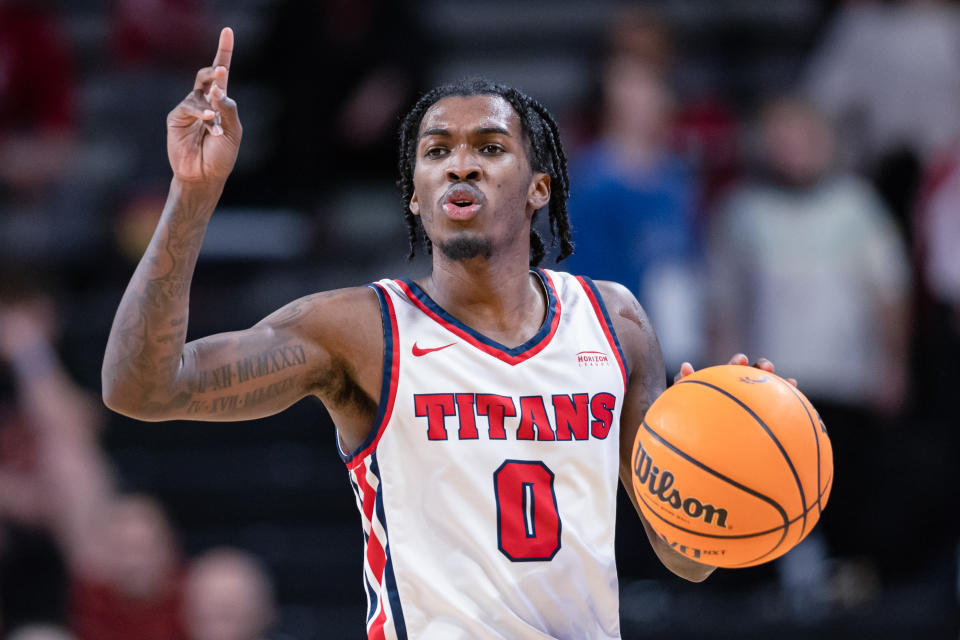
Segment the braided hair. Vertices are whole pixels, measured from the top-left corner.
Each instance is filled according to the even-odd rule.
[[[532,170],[550,175],[551,193],[548,207],[550,231],[553,237],[552,247],[559,244],[557,263],[574,252],[566,205],[569,194],[569,179],[567,173],[567,162],[560,139],[557,123],[547,109],[538,101],[513,88],[482,78],[473,78],[435,88],[423,95],[402,120],[399,147],[398,180],[410,245],[409,259],[414,257],[418,239],[422,239],[426,252],[431,253],[431,246],[419,219],[408,207],[414,191],[413,178],[420,125],[427,110],[441,99],[452,96],[496,95],[509,102],[520,119],[522,131],[531,144],[529,154]],[[537,266],[545,256],[546,248],[540,234],[531,226],[531,266]]]

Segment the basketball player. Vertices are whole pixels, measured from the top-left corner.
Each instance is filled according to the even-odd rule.
[[[421,280],[383,280],[371,285],[313,294],[288,304],[248,330],[219,334],[186,344],[189,284],[205,230],[236,158],[242,132],[235,103],[226,94],[234,34],[224,29],[213,65],[198,71],[194,89],[168,116],[168,153],[174,175],[162,218],[119,306],[107,346],[103,370],[103,398],[110,408],[140,420],[240,420],[272,415],[308,395],[318,396],[330,413],[361,514],[366,547],[363,575],[368,598],[367,632],[370,638],[619,638],[618,588],[613,549],[617,474],[632,497],[630,449],[644,413],[666,384],[658,342],[638,302],[623,286],[533,267],[544,256],[543,242],[530,230],[534,213],[546,207],[563,258],[573,252],[566,216],[566,165],[555,122],[539,103],[512,89],[480,81],[435,89],[422,98],[403,122],[401,134],[401,185],[413,250],[421,227],[432,253],[432,272]],[[644,523],[653,550],[671,571],[694,582],[703,580],[714,570],[673,550]]]

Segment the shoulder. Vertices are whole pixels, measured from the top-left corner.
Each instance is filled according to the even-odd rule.
[[[294,327],[309,327],[320,328],[340,320],[348,318],[360,319],[369,315],[379,318],[379,302],[376,294],[370,286],[360,286],[313,293],[290,302],[262,320],[259,324],[278,329]]]
[[[628,392],[628,405],[644,407],[639,414],[632,415],[631,420],[637,419],[632,423],[638,424],[643,412],[664,389],[666,377],[661,349],[653,328],[644,310],[633,294],[623,285],[610,281],[596,281],[595,285],[602,299],[619,342],[629,371]]]
[[[612,281],[599,280],[594,283],[606,309],[611,323],[627,359],[630,369],[634,370],[640,358],[647,358],[651,349],[654,345],[659,353],[659,348],[654,330],[643,308],[632,292],[623,285]]]
[[[262,320],[257,325],[277,331],[289,332],[322,346],[330,353],[343,355],[348,362],[368,346],[378,344],[382,331],[380,305],[377,294],[369,285],[313,293],[290,302]]]
[[[551,281],[562,283],[564,287],[572,286],[578,290],[582,288],[587,290],[591,298],[598,297],[609,316],[611,321],[626,307],[634,307],[639,308],[639,304],[634,296],[627,287],[613,281],[594,279],[586,274],[573,272],[547,269],[540,269],[549,276]],[[571,284],[578,280],[580,284]]]
[[[642,307],[632,292],[625,286],[616,282],[604,280],[598,280],[593,282],[601,297],[610,317],[610,321],[619,329],[619,325],[625,322],[646,331],[653,331]]]

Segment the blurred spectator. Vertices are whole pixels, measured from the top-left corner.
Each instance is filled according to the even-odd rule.
[[[869,166],[872,160],[906,146],[926,160],[944,148],[960,129],[960,69],[956,66],[960,56],[960,11],[946,0],[900,0],[893,2],[870,0],[845,2],[811,61],[807,74],[808,89],[814,102],[842,125],[844,150],[854,153],[858,166]]]
[[[54,18],[42,9],[22,0],[0,0],[0,202],[41,197],[66,164],[74,123],[72,60],[64,38]]]
[[[924,196],[919,215],[920,230],[918,239],[923,249],[923,267],[924,279],[933,297],[952,311],[957,331],[960,335],[960,143],[932,172],[927,192]]]
[[[101,515],[102,524],[99,531],[90,531],[80,534],[91,538],[90,557],[72,566],[72,625],[80,640],[118,640],[131,637],[160,640],[174,640],[184,637],[179,617],[182,600],[182,576],[168,521],[156,502],[144,496],[115,498]]]
[[[75,207],[64,206],[66,171],[70,166],[74,149],[75,118],[73,60],[66,41],[52,12],[23,0],[0,0],[0,254],[34,260],[39,259],[59,241],[63,241],[71,222],[79,219]]]
[[[190,640],[264,640],[266,631],[274,618],[274,596],[271,581],[265,569],[257,559],[247,553],[233,549],[222,548],[209,551],[192,561],[186,582],[185,605],[185,625]]]
[[[209,38],[214,31],[210,24],[209,1],[185,0],[114,0],[111,23],[112,59],[122,67],[148,67],[152,69],[169,65],[194,67],[197,59],[209,57],[207,49]]]
[[[917,299],[916,355],[917,359],[916,375],[918,388],[917,413],[925,419],[939,419],[956,413],[954,390],[956,380],[960,378],[960,139],[954,148],[931,168],[917,210],[916,231],[919,274],[923,287]],[[960,437],[955,424],[944,424],[941,430],[944,442],[960,443]]]
[[[153,500],[140,496],[116,496],[107,463],[97,444],[97,428],[102,417],[86,395],[71,383],[51,344],[56,322],[51,303],[43,298],[30,301],[0,301],[0,358],[8,364],[14,375],[19,409],[33,436],[34,459],[25,471],[34,517],[51,531],[65,558],[70,582],[69,624],[80,640],[117,640],[135,637],[141,640],[177,640],[183,637],[179,621],[182,573],[171,530],[164,514]],[[19,575],[19,580],[30,581],[31,575]]]
[[[845,162],[869,174],[906,232],[912,230],[907,221],[912,211],[922,167],[945,148],[960,130],[960,67],[960,9],[945,0],[901,0],[890,2],[872,0],[845,2],[811,61],[806,80],[809,96],[837,123]]]
[[[906,346],[909,273],[904,247],[886,209],[872,189],[858,179],[837,173],[833,168],[834,146],[832,133],[824,117],[805,101],[788,98],[768,104],[761,117],[762,170],[757,179],[736,188],[715,220],[711,235],[712,319],[715,323],[714,360],[736,349],[763,355],[776,362],[778,371],[797,379],[830,430],[838,473],[823,524],[833,551],[845,555],[875,552],[884,539],[874,526],[873,506],[863,497],[880,491],[875,469],[881,465],[883,448],[877,418],[889,418],[902,409],[907,391]]]
[[[285,0],[275,3],[269,36],[246,75],[271,88],[278,102],[272,130],[273,151],[264,155],[268,162],[257,170],[257,184],[266,179],[277,188],[270,190],[269,203],[275,207],[279,196],[286,204],[314,205],[321,190],[344,180],[394,179],[395,175],[397,115],[412,98],[417,85],[418,59],[423,43],[409,4],[383,0]]]
[[[705,222],[703,218],[716,208],[718,201],[735,182],[739,176],[740,166],[740,125],[732,109],[723,96],[711,90],[687,99],[677,113],[674,131],[676,152],[693,167],[699,179],[700,184],[696,210],[698,218],[698,229]]]
[[[41,472],[43,464],[39,442],[25,407],[14,392],[15,375],[10,380],[6,374],[17,374],[18,370],[8,355],[9,347],[6,319],[14,301],[29,284],[24,284],[18,272],[4,267],[0,272],[0,391],[0,512],[0,635],[26,624],[43,622],[61,624],[66,621],[66,572],[63,560],[49,531],[46,487]],[[35,317],[50,317],[46,304],[32,302]]]
[[[623,21],[617,20],[613,53],[603,66],[602,117],[599,138],[571,161],[571,195],[569,207],[576,249],[565,268],[596,278],[621,282],[633,291],[644,306],[657,330],[668,366],[700,357],[699,299],[694,272],[698,264],[699,250],[694,231],[697,185],[689,167],[670,151],[673,96],[664,76],[666,62],[672,55],[665,30],[656,22],[628,13],[632,27],[637,33],[631,36]]]

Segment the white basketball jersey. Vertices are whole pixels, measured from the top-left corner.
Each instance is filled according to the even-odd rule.
[[[520,347],[508,348],[476,332],[450,315],[411,280],[383,280],[371,285],[379,295],[384,327],[385,349],[382,389],[377,420],[367,440],[352,455],[343,454],[361,514],[365,541],[364,584],[368,598],[367,630],[369,639],[619,639],[618,584],[613,550],[619,459],[619,423],[627,376],[622,353],[600,296],[589,279],[537,269],[549,302],[545,321],[538,333]]]

